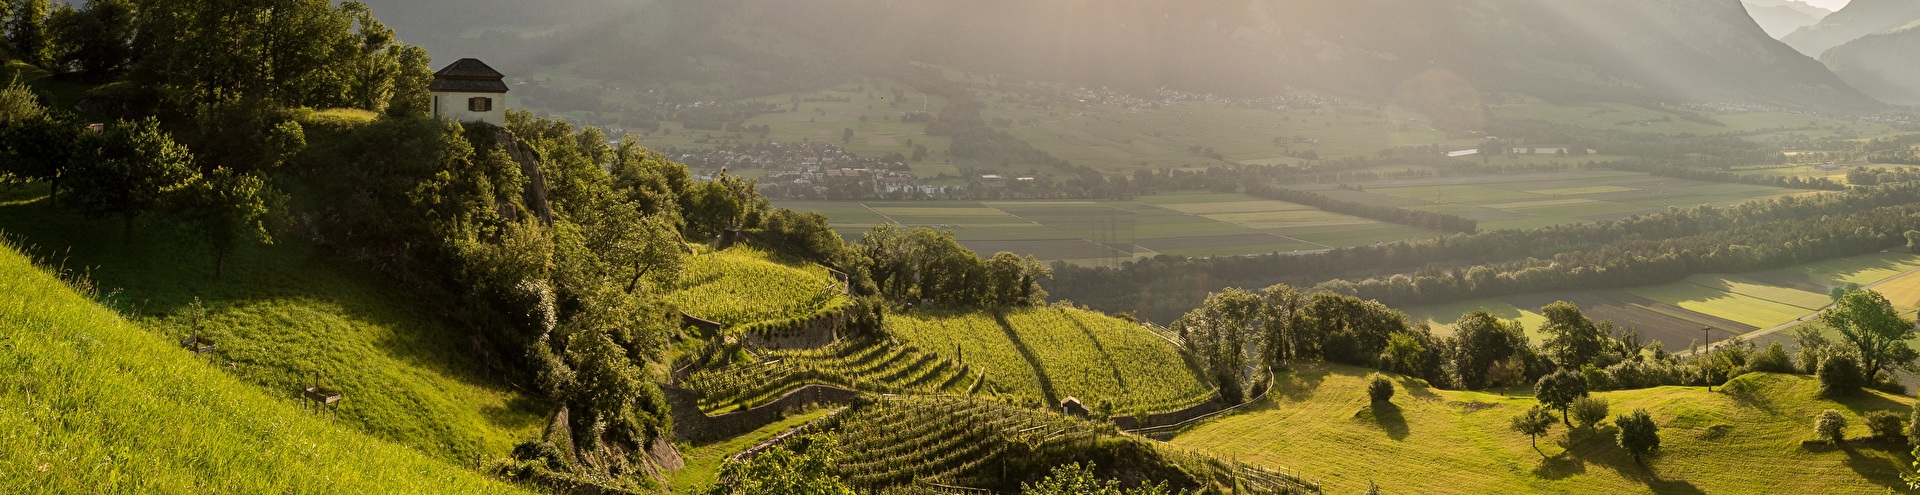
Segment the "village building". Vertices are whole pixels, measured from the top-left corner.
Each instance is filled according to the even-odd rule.
[[[510,89],[504,81],[504,75],[477,59],[468,58],[457,61],[436,73],[429,88],[433,97],[433,113],[436,118],[445,118],[467,122],[483,122],[499,126],[506,125],[507,94]]]

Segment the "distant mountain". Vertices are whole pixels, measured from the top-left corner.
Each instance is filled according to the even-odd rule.
[[[1240,95],[1272,95],[1294,86],[1382,99],[1433,92],[1521,92],[1557,99],[1647,102],[1738,101],[1807,108],[1851,110],[1874,107],[1879,103],[1847,86],[1817,62],[1766,36],[1738,0],[1264,0],[1242,1],[1138,0],[1121,3],[1091,0],[586,0],[559,7],[503,0],[368,0],[405,40],[425,44],[437,58],[480,56],[510,74],[571,74],[587,80],[682,94],[706,91],[737,97],[861,73],[870,68],[911,60],[1044,80],[1139,90],[1162,87]],[[565,90],[582,91],[608,85],[595,83]],[[594,98],[571,98],[584,104],[597,104]]]
[[[1869,35],[1890,33],[1920,20],[1920,0],[1854,0],[1845,7],[1813,25],[1802,28],[1783,38],[1784,42],[1810,57],[1820,57],[1829,49]]]
[[[1821,60],[1837,75],[1854,87],[1885,102],[1908,105],[1920,105],[1920,28],[1908,28],[1888,34],[1871,35],[1847,43],[1827,51]]]
[[[1803,27],[1815,24],[1833,12],[1796,0],[1743,0],[1748,12],[1761,27],[1771,36],[1777,39],[1785,36]]]

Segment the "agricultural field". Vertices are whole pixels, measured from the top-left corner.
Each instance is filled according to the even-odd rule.
[[[1701,328],[1713,327],[1713,341],[1792,324],[1809,318],[1831,303],[1829,289],[1846,284],[1857,284],[1886,292],[1896,305],[1907,308],[1920,307],[1920,276],[1912,273],[1920,268],[1920,255],[1890,252],[1813,263],[1784,269],[1733,275],[1699,275],[1677,283],[1615,290],[1594,290],[1491,298],[1449,304],[1403,308],[1415,321],[1431,324],[1438,334],[1451,332],[1449,325],[1463,314],[1482,309],[1499,318],[1520,321],[1537,343],[1545,339],[1537,330],[1546,321],[1537,309],[1560,299],[1578,304],[1586,315],[1595,320],[1609,320],[1622,329],[1637,329],[1644,339],[1660,341],[1670,350],[1679,350],[1703,337]]]
[[[1122,259],[1160,255],[1213,256],[1308,251],[1437,236],[1437,232],[1322,211],[1306,206],[1236,194],[1166,194],[1141,197],[1130,201],[875,202],[781,201],[777,206],[826,214],[837,231],[850,240],[858,240],[862,233],[881,223],[950,229],[963,244],[983,255],[1005,250],[1042,259],[1096,263],[1105,257],[1119,255]]]
[[[1708,182],[1658,177],[1634,172],[1606,171],[1571,171],[1561,172],[1405,180],[1386,180],[1352,184],[1344,189],[1332,184],[1303,185],[1297,187],[1340,199],[1365,204],[1453,214],[1479,220],[1480,230],[1529,229],[1564,224],[1611,220],[1663,211],[1671,207],[1688,207],[1700,205],[1728,206],[1760,199],[1811,193],[1765,186]]]
[[[826,268],[818,265],[783,263],[763,252],[744,247],[736,247],[723,251],[694,254],[686,258],[679,288],[667,298],[688,314],[730,326],[773,320],[782,320],[810,316],[847,302],[836,279]]]
[[[39,268],[9,246],[0,248],[0,337],[6,350],[0,357],[0,419],[0,483],[18,493],[179,493],[202,492],[261,493],[523,493],[514,487],[488,478],[464,463],[435,458],[357,428],[359,420],[329,418],[301,408],[286,394],[270,393],[229,372],[220,360],[195,357],[167,336],[143,327],[100,305]]]
[[[776,106],[776,111],[755,116],[741,122],[746,126],[766,126],[770,132],[763,138],[757,133],[743,135],[741,140],[721,142],[728,133],[717,130],[691,129],[678,122],[661,122],[661,130],[647,133],[633,132],[641,145],[651,148],[673,147],[681,149],[707,148],[728,144],[767,142],[790,143],[810,142],[839,144],[849,151],[864,157],[876,158],[896,153],[911,157],[916,145],[927,147],[937,159],[911,164],[915,173],[930,179],[945,173],[958,179],[958,170],[946,162],[944,154],[951,144],[951,138],[925,135],[926,123],[902,121],[910,113],[937,114],[949,104],[943,98],[923,93],[908,85],[888,79],[862,79],[815,91],[778,94],[738,101],[737,103],[764,103]],[[848,128],[854,131],[853,138],[846,141],[844,133]],[[959,181],[948,185],[965,185],[964,179]],[[895,99],[896,89],[903,98]]]
[[[925,352],[912,346],[900,346],[872,339],[847,339],[819,349],[762,351],[762,362],[700,371],[685,380],[686,386],[703,394],[699,404],[703,410],[716,413],[756,407],[806,385],[828,385],[874,393],[919,393],[923,394],[964,393],[977,375],[952,357]]]
[[[1541,120],[1593,129],[1668,134],[1689,133],[1699,135],[1740,134],[1759,139],[1788,135],[1797,135],[1816,139],[1844,134],[1867,138],[1882,137],[1898,133],[1899,129],[1885,124],[1843,120],[1782,112],[1752,112],[1722,113],[1706,111],[1671,111],[1621,103],[1586,103],[1562,105],[1548,102],[1532,96],[1505,94],[1500,102],[1489,103],[1487,115],[1492,118],[1518,120]],[[1719,124],[1691,120],[1682,112],[1696,113]]]
[[[1209,148],[1227,161],[1251,164],[1291,164],[1302,161],[1287,154],[1310,152],[1325,158],[1367,156],[1394,147],[1444,145],[1471,147],[1473,141],[1449,140],[1446,134],[1433,128],[1430,120],[1414,111],[1395,107],[1325,105],[1320,107],[1279,109],[1232,107],[1217,101],[1182,101],[1160,104],[1150,109],[1098,102],[1027,103],[1016,94],[989,93],[983,118],[1009,123],[999,128],[1058,158],[1111,173],[1122,173],[1141,168],[1192,167],[1222,163],[1202,153]]]
[[[1083,310],[1058,307],[1023,309],[1008,314],[917,312],[889,316],[888,331],[904,343],[963,363],[971,372],[984,374],[991,390],[1050,404],[1071,396],[1094,408],[1109,403],[1114,416],[1171,411],[1209,400],[1213,395],[1210,385],[1185,360],[1179,347],[1134,323]]]
[[[1359,493],[1376,481],[1385,493],[1450,493],[1468,487],[1478,493],[1878,493],[1905,488],[1899,478],[1911,460],[1904,444],[1857,441],[1842,447],[1800,444],[1812,437],[1810,417],[1825,409],[1838,410],[1850,420],[1849,437],[1867,436],[1862,418],[1872,410],[1905,414],[1911,409],[1912,398],[1872,391],[1835,401],[1821,398],[1813,376],[1750,373],[1710,392],[1698,387],[1665,387],[1594,394],[1610,401],[1613,415],[1646,408],[1659,426],[1660,450],[1641,466],[1611,440],[1616,428],[1607,420],[1592,430],[1570,430],[1558,423],[1534,447],[1526,436],[1509,431],[1510,418],[1537,402],[1530,395],[1437,390],[1418,380],[1399,378],[1391,405],[1370,405],[1365,389],[1371,370],[1331,365],[1306,368],[1281,378],[1267,401],[1249,410],[1201,423],[1178,434],[1172,444],[1269,468],[1322,476],[1326,493]],[[1768,474],[1756,476],[1753,466],[1765,466]]]
[[[136,225],[135,242],[124,241],[118,220],[88,220],[77,212],[49,208],[44,187],[34,186],[0,191],[0,231],[30,254],[62,266],[84,270],[101,293],[101,300],[153,334],[177,340],[194,335],[214,340],[218,347],[203,359],[234,377],[278,397],[290,397],[316,380],[345,394],[334,410],[337,423],[465,466],[497,460],[519,442],[537,436],[545,420],[542,404],[490,378],[473,356],[486,348],[474,344],[471,330],[449,323],[434,307],[420,304],[380,275],[296,237],[238,251],[218,278],[201,244],[166,224],[144,221]],[[205,318],[196,330],[190,309],[196,299],[205,307]]]

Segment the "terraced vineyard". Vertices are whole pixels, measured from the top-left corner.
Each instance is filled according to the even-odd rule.
[[[1111,456],[1140,457],[1141,469],[1165,469],[1171,477],[1186,477],[1188,483],[1230,487],[1240,485],[1233,493],[1248,494],[1289,493],[1318,493],[1317,487],[1275,472],[1172,450],[1135,436],[1121,434],[1108,424],[984,400],[958,397],[891,397],[863,407],[841,419],[834,431],[841,437],[839,475],[858,487],[885,493],[943,493],[936,485],[967,486],[1014,482],[1003,471],[1027,469],[1028,465],[1049,465],[1098,452]]]
[[[761,363],[744,367],[734,366],[697,372],[687,379],[685,385],[704,394],[700,404],[704,410],[715,411],[753,407],[778,398],[784,393],[808,384],[831,385],[876,393],[921,393],[964,392],[974,379],[967,367],[937,355],[922,352],[910,346],[891,345],[880,340],[861,339],[842,341],[820,349],[769,351]]]
[[[1171,411],[1211,400],[1216,392],[1185,360],[1178,346],[1131,322],[1080,309],[1049,307],[1024,309],[997,316],[986,313],[943,313],[921,312],[889,316],[888,331],[906,343],[941,354],[986,375],[992,390],[1051,403],[1072,396],[1097,409],[1105,402],[1113,415],[1122,416]]]
[[[679,288],[669,297],[683,312],[732,327],[758,322],[801,319],[836,309],[848,303],[837,280],[826,268],[816,265],[796,266],[775,261],[766,253],[748,248],[737,247],[722,251],[698,254],[688,257]]]

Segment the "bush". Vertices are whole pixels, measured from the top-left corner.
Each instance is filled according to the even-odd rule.
[[[1848,425],[1846,418],[1836,410],[1828,409],[1817,415],[1814,426],[1816,438],[1829,441],[1837,444],[1845,441],[1845,430]],[[1826,367],[1823,363],[1822,370]]]
[[[1589,396],[1579,398],[1573,401],[1570,407],[1570,417],[1583,428],[1590,428],[1604,420],[1609,414],[1610,404],[1605,398]]]
[[[1394,388],[1391,380],[1380,374],[1374,374],[1368,389],[1368,393],[1372,401],[1376,403],[1384,402],[1388,402],[1394,394]]]
[[[1852,394],[1864,385],[1861,371],[1857,358],[1849,354],[1837,354],[1826,357],[1821,361],[1816,374],[1821,386],[1821,394],[1826,395],[1837,395]]]
[[[1873,438],[1884,440],[1890,440],[1903,439],[1906,435],[1904,420],[1896,413],[1889,411],[1875,411],[1865,416],[1865,422]]]
[[[1658,434],[1658,426],[1645,409],[1638,409],[1630,414],[1618,416],[1613,420],[1619,429],[1618,441],[1621,447],[1629,452],[1634,458],[1636,463],[1640,463],[1643,457],[1658,451],[1660,442]]]
[[[1749,370],[1755,372],[1792,373],[1796,371],[1793,361],[1784,348],[1779,342],[1774,342],[1764,350],[1754,355],[1747,364]]]
[[[1917,407],[1909,416],[1909,424],[1907,429],[1908,435],[1908,440],[1910,445],[1920,446],[1920,407]]]

